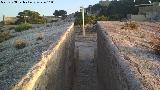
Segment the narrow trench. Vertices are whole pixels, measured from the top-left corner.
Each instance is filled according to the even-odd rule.
[[[97,47],[96,36],[97,38],[96,33],[91,33],[93,34],[87,34],[86,37],[84,37],[81,35],[76,35],[75,48],[75,67],[76,67],[74,75],[72,90],[103,90],[98,87],[100,87],[98,83],[97,71],[96,60],[96,51]]]

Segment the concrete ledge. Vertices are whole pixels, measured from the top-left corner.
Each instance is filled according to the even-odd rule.
[[[130,67],[129,62],[122,58],[116,45],[112,40],[112,39],[108,34],[106,31],[105,33],[106,29],[100,24],[104,22],[98,22],[97,25],[97,43],[98,49],[97,53],[98,59],[97,58],[98,75],[100,81],[103,86],[104,86],[105,90],[143,90],[143,86],[140,82],[138,78],[136,76],[134,72]]]
[[[74,56],[73,58],[74,52],[74,24],[71,25],[71,26],[67,28],[67,30],[61,37],[59,41],[55,44],[55,43],[49,47],[48,51],[47,51],[42,54],[42,57],[39,63],[38,63],[29,71],[27,75],[23,77],[16,86],[11,89],[14,90],[52,90],[70,90],[71,86],[72,78],[72,74],[74,69],[73,65],[74,66],[72,62],[73,62]]]

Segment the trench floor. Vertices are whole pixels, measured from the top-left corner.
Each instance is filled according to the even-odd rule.
[[[76,37],[76,39],[75,46],[76,46],[75,50],[76,60],[75,59],[76,65],[75,65],[76,67],[75,74],[73,83],[73,87],[72,90],[102,90],[99,87],[97,75],[97,70],[95,58],[96,58],[96,50],[97,46],[96,39],[96,35],[94,34],[90,34],[92,35],[88,35],[84,38],[85,37],[81,36]]]

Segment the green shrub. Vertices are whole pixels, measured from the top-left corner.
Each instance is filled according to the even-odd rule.
[[[107,21],[109,19],[105,16],[103,15],[99,17],[98,16],[98,21]]]
[[[27,42],[26,41],[21,39],[17,39],[15,42],[15,48],[20,49],[22,49],[27,46]]]
[[[84,22],[85,26],[87,24],[96,24],[97,19],[96,16],[89,16],[85,15]],[[75,19],[75,23],[73,24],[77,25],[81,25],[80,26],[83,24],[82,17],[76,17]]]
[[[86,17],[85,22],[85,23],[90,24],[96,24],[97,20],[96,16],[86,16],[85,19]]]
[[[32,25],[28,23],[25,23],[18,25],[15,29],[16,32],[19,32],[30,29],[31,27],[32,29]]]

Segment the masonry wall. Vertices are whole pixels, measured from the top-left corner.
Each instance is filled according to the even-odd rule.
[[[131,15],[131,20],[136,21],[146,21],[147,20],[145,16],[143,15]]]
[[[17,20],[17,18],[15,17],[5,17],[4,15],[4,23],[7,25],[15,23]]]
[[[72,77],[74,66],[73,62],[74,56],[74,44],[75,46],[74,39],[74,25],[72,24],[68,29],[61,37],[59,41],[55,44],[53,44],[47,52],[43,53],[41,61],[32,68],[25,77],[23,77],[21,81],[14,87],[13,86],[13,90],[70,90],[72,83]]]
[[[122,57],[121,59],[119,52],[118,54],[118,49],[114,43],[113,42],[111,38],[103,27],[98,23],[97,26],[97,60],[96,59],[97,65],[97,69],[99,81],[101,85],[106,89],[104,90],[143,90],[139,81],[134,77],[134,73],[130,70],[129,65],[129,64],[124,61]]]
[[[148,21],[153,20],[160,21],[160,8],[159,3],[155,2],[154,4],[153,2],[153,6],[139,7],[139,11],[138,14],[141,15],[145,15],[147,20],[150,20]]]

